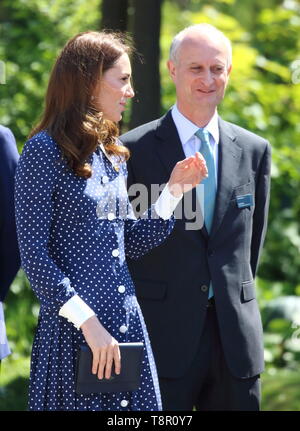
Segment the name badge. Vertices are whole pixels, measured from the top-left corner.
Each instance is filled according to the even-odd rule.
[[[253,195],[251,194],[247,194],[245,195],[237,196],[236,199],[237,204],[238,208],[241,208],[250,207],[254,205],[253,199]]]

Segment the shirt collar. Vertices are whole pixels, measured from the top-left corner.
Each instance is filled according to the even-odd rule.
[[[183,115],[179,110],[176,103],[172,109],[171,113],[181,141],[183,145],[184,145],[192,138],[195,132],[200,128],[192,122]],[[218,119],[218,115],[217,110],[209,122],[205,127],[205,128],[212,136],[216,144],[220,143],[219,142],[219,134]]]

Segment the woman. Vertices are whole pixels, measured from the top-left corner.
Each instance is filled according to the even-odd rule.
[[[32,352],[29,404],[30,410],[161,410],[161,403],[156,371],[148,336],[125,260],[125,255],[137,258],[164,241],[171,231],[174,223],[171,213],[184,188],[190,189],[207,174],[205,163],[199,154],[177,164],[160,199],[148,212],[150,217],[135,220],[129,205],[125,184],[127,151],[117,140],[117,123],[121,118],[127,100],[134,96],[131,85],[130,48],[119,36],[111,33],[86,32],[76,36],[67,43],[57,60],[51,75],[47,93],[45,110],[41,121],[31,134],[31,138],[25,145],[16,174],[16,218],[22,265],[41,304],[40,314]],[[76,355],[79,345],[87,342],[93,353],[92,372],[100,378],[109,378],[113,361],[117,373],[120,372],[120,355],[118,342],[144,341],[141,387],[134,392],[76,395],[74,383]],[[166,202],[171,203],[171,210],[164,215]]]

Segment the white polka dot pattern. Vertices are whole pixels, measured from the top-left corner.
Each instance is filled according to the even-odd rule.
[[[29,396],[29,410],[86,410],[90,411],[113,410],[161,410],[161,404],[157,376],[149,339],[135,295],[134,286],[126,264],[125,255],[136,259],[163,242],[174,228],[174,217],[166,221],[158,217],[152,205],[147,214],[154,214],[155,218],[134,219],[125,188],[126,164],[122,163],[118,173],[99,148],[90,157],[93,173],[92,177],[86,180],[75,175],[68,169],[57,145],[46,132],[40,132],[25,144],[16,173],[16,220],[22,264],[32,287],[41,304],[40,313],[32,351]],[[107,330],[120,342],[145,342],[141,386],[137,391],[131,392],[76,395],[74,382],[78,346],[85,343],[82,333],[64,318],[58,315],[59,308],[77,293],[91,307]],[[128,208],[129,217],[123,217],[124,204]],[[126,306],[130,298],[130,311]]]

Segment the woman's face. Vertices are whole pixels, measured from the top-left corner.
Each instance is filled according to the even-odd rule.
[[[125,109],[127,100],[133,97],[134,93],[131,84],[131,67],[128,55],[125,52],[117,61],[112,68],[108,69],[104,74],[94,94],[94,102],[99,110],[103,112],[104,118],[111,121],[116,122],[120,121],[122,118],[122,113]]]

